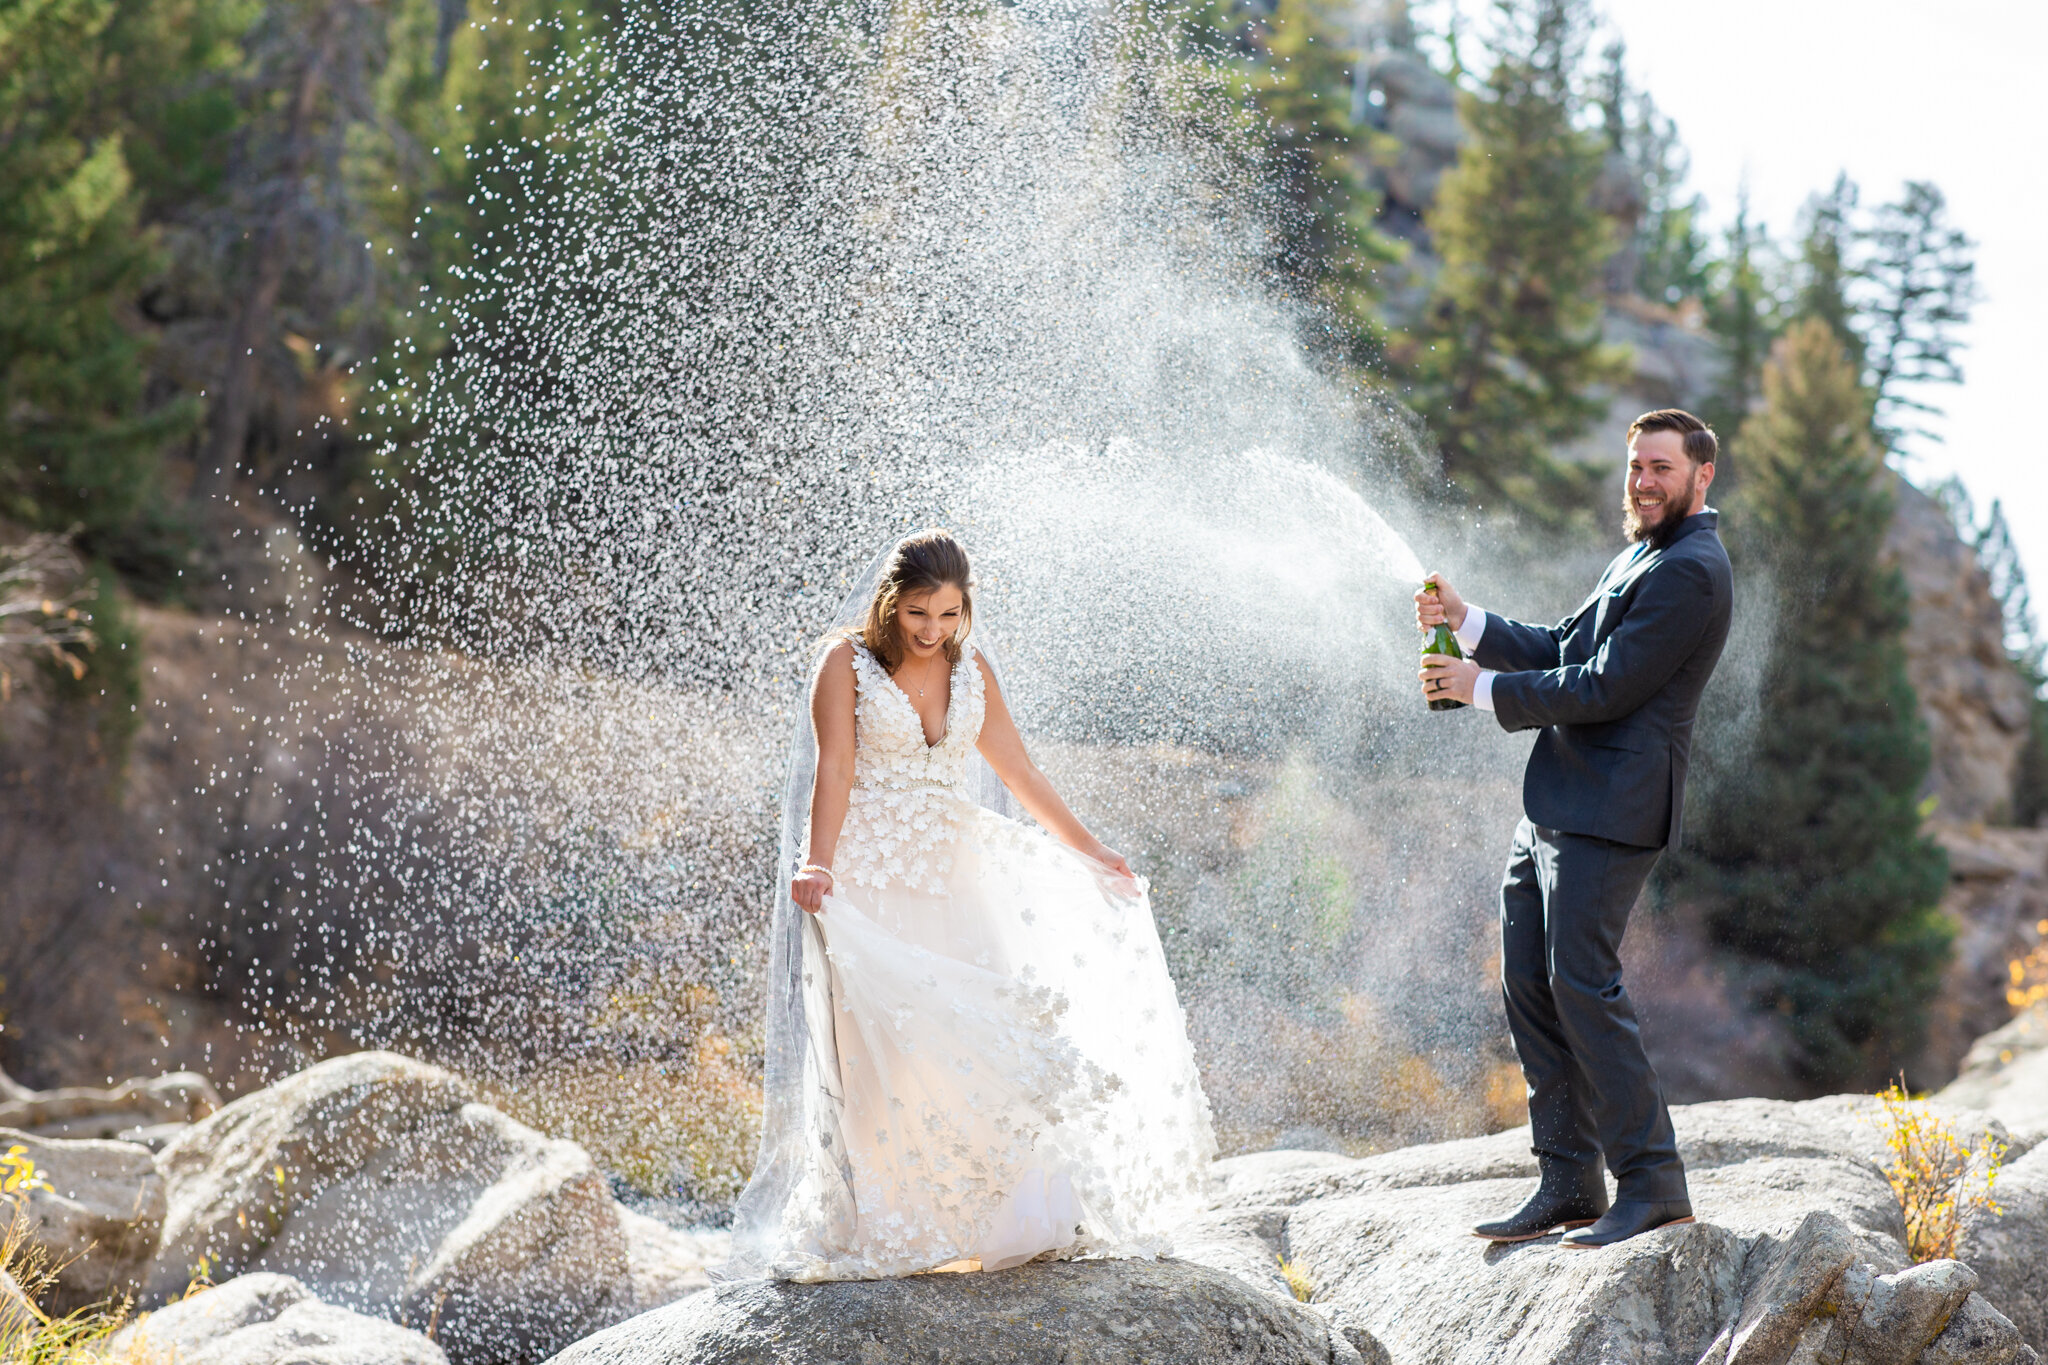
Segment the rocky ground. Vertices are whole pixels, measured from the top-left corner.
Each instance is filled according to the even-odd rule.
[[[1981,1041],[1935,1107],[1968,1136],[1989,1132],[2008,1145],[1997,1216],[1976,1216],[1955,1259],[1911,1265],[1900,1209],[1886,1181],[1879,1105],[1859,1095],[1795,1102],[1749,1099],[1681,1106],[1674,1112],[1700,1218],[1604,1252],[1574,1252],[1551,1239],[1499,1248],[1469,1237],[1469,1224],[1518,1203],[1534,1174],[1526,1128],[1355,1159],[1316,1151],[1267,1151],[1219,1162],[1211,1207],[1180,1230],[1174,1260],[1036,1265],[1007,1273],[814,1286],[708,1282],[717,1242],[621,1206],[584,1150],[511,1121],[450,1073],[386,1052],[338,1057],[219,1108],[202,1078],[180,1075],[93,1091],[6,1091],[0,1113],[34,1131],[0,1132],[34,1161],[50,1187],[24,1195],[33,1235],[66,1264],[43,1307],[63,1311],[124,1293],[150,1311],[113,1343],[117,1359],[204,1365],[637,1365],[641,1362],[1186,1362],[1320,1362],[1755,1365],[2011,1365],[2048,1346],[2048,1011],[2034,1010]]]

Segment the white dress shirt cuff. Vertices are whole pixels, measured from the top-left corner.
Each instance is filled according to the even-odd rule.
[[[1488,616],[1484,610],[1468,603],[1464,623],[1452,633],[1468,659],[1473,655],[1487,628]],[[1495,671],[1482,669],[1474,685],[1473,706],[1483,710],[1493,712],[1492,685]]]
[[[1469,605],[1463,625],[1452,632],[1468,658],[1477,647],[1487,627],[1487,613],[1478,607]]]

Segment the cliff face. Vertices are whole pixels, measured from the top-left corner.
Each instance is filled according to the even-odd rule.
[[[1912,623],[1907,638],[1908,668],[1933,745],[1933,762],[1925,791],[1936,800],[1936,815],[1947,821],[1998,823],[2009,819],[2018,764],[2028,736],[2031,690],[2005,654],[2002,611],[1972,550],[1960,540],[1947,513],[1924,493],[1899,479],[1896,516],[1888,539],[1888,551],[1904,573],[1912,599]]]
[[[320,798],[299,758],[276,733],[291,700],[272,680],[278,668],[304,663],[304,647],[284,631],[239,615],[196,615],[144,608],[136,611],[136,646],[143,655],[139,724],[124,754],[109,753],[67,712],[20,693],[0,717],[0,948],[1,1053],[10,1069],[36,1083],[54,1085],[181,1068],[207,1071],[231,1091],[306,1062],[290,1051],[255,1059],[240,1027],[262,1010],[269,965],[289,958],[282,945],[295,931],[289,908],[267,899]],[[221,909],[231,903],[251,912],[231,917]]]
[[[1418,215],[1432,203],[1443,174],[1455,161],[1465,135],[1456,112],[1456,88],[1413,50],[1396,48],[1379,56],[1372,66],[1371,80],[1381,97],[1379,123],[1392,140],[1393,154],[1377,166],[1388,205]]]
[[[1919,1055],[1907,1068],[1918,1084],[1955,1076],[1976,1039],[2006,1024],[2014,1015],[2009,989],[2025,970],[2024,962],[2048,937],[2048,829],[2014,829],[1937,823],[1932,832],[1949,854],[1951,882],[1941,906],[1957,927],[1953,954],[1929,1013],[1928,1031]]]

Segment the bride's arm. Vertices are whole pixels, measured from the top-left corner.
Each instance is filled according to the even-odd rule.
[[[992,671],[977,651],[973,658],[985,681],[985,717],[977,747],[982,757],[1024,809],[1045,829],[1067,845],[1128,878],[1133,875],[1125,859],[1095,838],[1070,810],[1027,753]]]
[[[834,885],[829,873],[848,808],[854,772],[856,692],[851,645],[842,641],[828,651],[818,669],[811,695],[812,718],[818,753],[812,796],[809,842],[805,858],[807,866],[826,869],[826,873],[802,871],[792,880],[791,897],[796,904],[810,913],[821,909],[823,896]]]

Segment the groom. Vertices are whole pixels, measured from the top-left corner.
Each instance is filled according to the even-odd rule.
[[[1529,1240],[1566,1227],[1565,1246],[1600,1248],[1664,1225],[1693,1221],[1669,1114],[1622,982],[1619,949],[1629,914],[1662,847],[1677,844],[1694,718],[1730,628],[1732,575],[1706,496],[1715,475],[1716,437],[1698,417],[1668,408],[1646,413],[1629,427],[1624,510],[1630,547],[1613,560],[1580,609],[1553,628],[1510,621],[1469,605],[1436,574],[1437,593],[1417,592],[1417,620],[1427,630],[1447,620],[1469,659],[1425,654],[1421,685],[1430,699],[1452,698],[1493,712],[1507,731],[1539,730],[1523,784],[1525,817],[1517,827],[1501,894],[1502,970],[1507,1015],[1526,1081],[1541,1186],[1518,1212],[1473,1230],[1495,1243]],[[1602,1157],[1619,1185],[1611,1208],[1599,1167]]]

